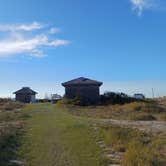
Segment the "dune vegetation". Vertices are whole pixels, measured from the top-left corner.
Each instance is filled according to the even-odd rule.
[[[143,113],[151,114],[158,120],[160,114],[164,115],[163,112],[164,108],[156,107],[158,109],[155,113],[151,105],[147,105],[144,103],[132,103],[125,105],[116,105],[112,106],[82,107],[60,103],[60,104],[41,103],[24,105],[17,103],[6,103],[0,105],[0,165],[7,166],[25,165],[26,166],[34,166],[38,165],[43,166],[67,166],[65,165],[72,166],[105,166],[113,164],[116,164],[128,166],[165,166],[166,162],[166,131],[155,132],[155,133],[132,128],[127,126],[104,123],[103,118],[117,118],[119,114],[120,118],[122,118],[127,114],[129,119],[129,113],[136,112],[141,112],[143,109]],[[107,108],[113,109],[118,114],[105,114],[108,112]],[[124,114],[120,115],[123,107],[126,111]],[[100,114],[103,109],[103,115]]]
[[[108,119],[129,120],[143,120],[147,121],[152,120],[165,121],[166,113],[166,105],[161,105],[160,103],[152,101],[149,102],[145,101],[146,102],[141,101],[140,102],[136,102],[128,103],[120,105],[120,104],[100,106],[93,106],[81,107],[69,104],[68,106],[69,110],[69,112],[73,114],[74,115],[87,117],[98,118]]]

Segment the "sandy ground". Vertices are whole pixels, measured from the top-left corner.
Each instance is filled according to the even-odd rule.
[[[107,119],[104,119],[100,120],[100,121],[107,124],[113,124],[122,126],[127,127],[136,128],[143,131],[156,132],[162,132],[166,133],[166,122],[152,121],[139,121],[123,120],[119,120]]]

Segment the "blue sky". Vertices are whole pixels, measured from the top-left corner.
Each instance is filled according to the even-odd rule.
[[[24,86],[29,86],[39,92],[39,97],[43,97],[45,93],[58,93],[63,94],[64,90],[60,83],[77,77],[84,76],[105,82],[100,92],[107,90],[116,91],[122,91],[130,94],[138,92],[144,93],[148,96],[151,96],[151,88],[154,88],[156,96],[162,96],[166,95],[166,69],[165,65],[166,57],[166,21],[166,2],[162,0],[70,0],[14,0],[0,0],[0,74],[1,96],[11,96],[12,92]]]

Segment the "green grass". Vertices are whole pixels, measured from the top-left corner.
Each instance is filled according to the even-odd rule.
[[[62,110],[62,108],[59,108],[52,105],[40,104],[35,105],[31,105],[25,109],[31,113],[32,117],[27,123],[27,132],[22,141],[22,146],[19,151],[20,156],[26,160],[28,166],[38,166],[36,165],[45,166],[67,166],[65,165],[72,166],[97,166],[101,165],[104,166],[106,162],[103,158],[101,153],[101,149],[97,146],[93,138],[93,133],[87,120],[82,118],[76,118]]]
[[[107,146],[111,146],[112,147],[117,151],[121,151],[125,152],[128,147],[128,144],[134,140],[137,140],[143,143],[145,142],[145,143],[149,141],[150,137],[151,136],[147,134],[139,131],[140,130],[136,130],[129,128],[124,128],[119,126],[113,125],[104,125],[100,127],[100,135],[105,142]]]

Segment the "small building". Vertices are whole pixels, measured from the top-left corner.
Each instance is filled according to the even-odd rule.
[[[145,95],[140,93],[137,93],[136,95],[135,93],[133,97],[137,99],[145,99]]]
[[[72,99],[77,98],[77,97],[81,100],[84,105],[97,104],[99,103],[100,99],[100,86],[104,83],[95,80],[87,79],[89,78],[79,77],[81,78],[74,79],[70,81],[61,84],[65,87],[65,98]]]
[[[16,95],[16,99],[15,97],[16,101],[17,101],[25,103],[34,103],[36,100],[36,96],[37,92],[34,91],[28,87],[23,87],[23,88],[13,93]]]
[[[62,96],[57,94],[53,94],[52,93],[51,98],[52,103],[56,103],[63,98],[62,97]]]

